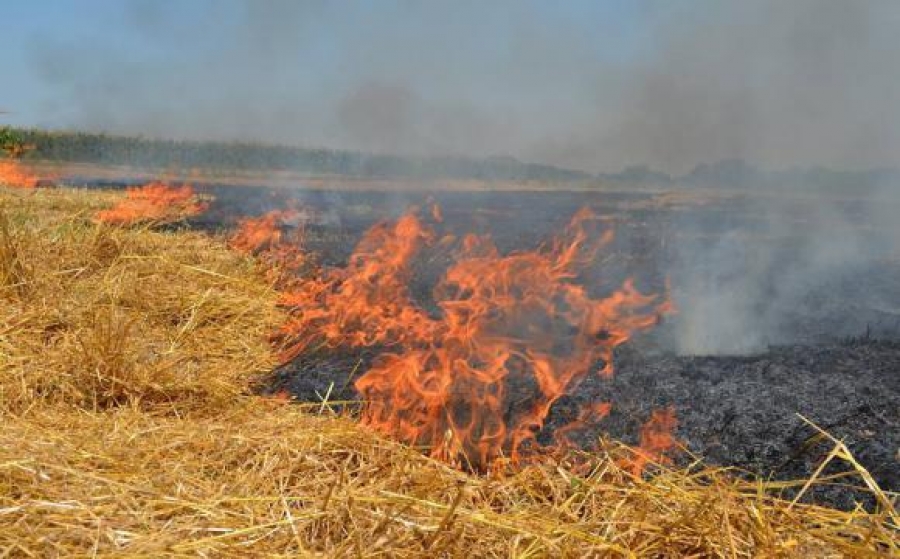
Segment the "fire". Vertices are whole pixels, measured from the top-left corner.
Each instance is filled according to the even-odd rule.
[[[300,282],[282,297],[282,304],[294,310],[294,317],[285,325],[282,335],[292,343],[282,358],[290,359],[300,354],[313,342],[320,339],[330,346],[346,345],[352,347],[405,344],[430,339],[435,323],[423,310],[415,306],[410,299],[407,284],[411,271],[411,261],[424,245],[434,240],[434,234],[412,213],[392,224],[382,223],[370,229],[357,246],[346,268],[325,271],[320,277],[310,278]]]
[[[229,245],[237,251],[257,256],[269,266],[273,274],[298,273],[309,260],[303,246],[304,235],[302,227],[295,227],[291,235],[285,235],[285,230],[290,222],[295,221],[301,216],[297,210],[275,210],[258,217],[244,219],[239,222],[237,230],[229,240]]]
[[[126,198],[110,209],[99,211],[96,216],[99,221],[121,225],[127,225],[142,222],[154,222],[158,223],[173,222],[201,214],[207,208],[207,204],[199,200],[190,186],[186,185],[178,187],[169,185],[158,181],[153,181],[141,187],[128,188]]]
[[[633,474],[639,476],[649,462],[668,463],[666,453],[677,445],[673,433],[677,426],[677,420],[674,409],[670,408],[652,411],[651,417],[641,428],[639,448],[635,449],[635,457],[629,462]]]
[[[569,436],[570,433],[575,432],[589,426],[597,423],[609,415],[612,410],[612,402],[592,402],[582,407],[576,419],[568,424],[556,430],[554,437],[555,441],[560,448],[566,448],[572,446]]]
[[[229,243],[231,247],[241,252],[251,254],[282,245],[283,239],[283,227],[286,222],[296,217],[297,212],[292,210],[275,210],[256,218],[250,218],[244,219],[239,222],[237,231],[232,236]]]
[[[613,374],[613,350],[637,332],[655,326],[661,315],[671,310],[669,303],[658,296],[641,294],[630,280],[603,296],[592,295],[579,280],[579,274],[614,237],[611,230],[595,236],[594,231],[602,222],[585,209],[574,216],[564,234],[544,248],[501,255],[488,237],[464,236],[454,260],[433,292],[437,312],[431,314],[413,301],[408,287],[415,259],[425,247],[446,246],[448,237],[441,239],[413,213],[371,229],[359,243],[346,268],[326,270],[317,277],[299,281],[282,301],[294,315],[281,334],[292,343],[283,356],[291,359],[318,341],[331,346],[381,347],[384,351],[354,385],[364,400],[362,423],[409,444],[427,447],[432,456],[456,464],[484,470],[500,459],[518,460],[541,449],[536,439],[554,403],[571,391],[591,372],[607,377]],[[597,421],[609,413],[611,403],[599,403],[584,409],[577,422]]]
[[[39,183],[39,178],[23,167],[19,162],[9,159],[0,159],[0,185],[8,186],[18,188],[34,189]]]

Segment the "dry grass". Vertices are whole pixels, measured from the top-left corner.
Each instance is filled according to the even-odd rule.
[[[0,556],[254,556],[271,555],[388,557],[779,556],[884,556],[898,553],[897,530],[888,495],[881,513],[840,512],[769,497],[776,485],[741,483],[714,469],[695,474],[665,470],[648,480],[634,479],[613,460],[598,457],[592,472],[575,476],[562,464],[546,464],[490,477],[469,476],[432,461],[416,451],[372,436],[323,405],[310,409],[246,395],[250,381],[272,363],[265,337],[280,319],[262,274],[249,262],[227,251],[222,243],[195,234],[113,229],[90,222],[94,211],[113,202],[114,194],[60,192],[0,192],[0,298],[0,535]]]
[[[7,410],[18,411],[42,402],[64,403],[88,409],[101,409],[128,404],[145,407],[166,404],[176,409],[227,403],[246,389],[248,375],[265,370],[273,364],[264,337],[278,321],[273,305],[274,295],[249,261],[222,248],[221,244],[203,235],[184,232],[157,232],[147,229],[122,229],[91,222],[96,206],[113,200],[108,194],[65,191],[23,193],[5,192],[0,199],[0,342],[4,358],[0,365],[0,401]]]
[[[322,553],[328,556],[403,556],[580,557],[589,552],[606,552],[614,556],[830,556],[876,556],[879,542],[883,553],[892,545],[883,518],[852,515],[774,500],[728,482],[721,476],[688,477],[678,473],[663,474],[648,481],[635,481],[609,462],[588,477],[575,477],[553,466],[534,467],[506,477],[474,478],[431,461],[415,451],[368,436],[347,420],[313,416],[295,407],[261,402],[238,404],[214,418],[153,417],[129,408],[105,414],[50,410],[11,421],[0,436],[0,492],[9,496],[0,502],[0,546],[38,554],[79,552],[125,552],[145,555],[211,553],[225,555]]]

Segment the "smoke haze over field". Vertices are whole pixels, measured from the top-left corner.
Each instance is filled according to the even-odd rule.
[[[889,0],[629,1],[548,3],[535,1],[347,2],[272,0],[196,0],[166,3],[149,0],[32,3],[21,0],[7,4],[0,31],[12,47],[0,53],[9,87],[0,92],[0,108],[16,110],[2,121],[18,125],[83,129],[169,138],[257,141],[397,154],[505,156],[592,172],[614,172],[640,164],[681,176],[700,163],[713,163],[685,176],[684,182],[731,189],[731,194],[766,183],[768,189],[833,182],[856,197],[854,214],[840,197],[810,196],[801,201],[759,196],[734,213],[730,206],[712,232],[696,213],[684,218],[665,264],[677,306],[675,347],[686,353],[745,353],[792,341],[812,323],[836,337],[863,333],[870,323],[900,330],[900,307],[893,303],[898,274],[880,274],[884,261],[898,262],[897,173],[867,175],[789,171],[818,166],[847,170],[900,166],[900,2]],[[819,324],[814,311],[851,299],[858,309],[839,324]],[[782,173],[757,173],[757,167],[789,170]]]
[[[738,157],[768,167],[823,165],[840,169],[900,165],[900,32],[900,3],[887,0],[855,2],[841,0],[638,2],[360,2],[216,0],[164,3],[151,0],[31,3],[23,0],[4,5],[6,78],[21,86],[0,94],[0,107],[17,111],[8,121],[12,124],[84,128],[119,133],[202,139],[250,139],[293,144],[416,154],[504,155],[590,171],[615,171],[638,163],[681,174],[700,162]]]
[[[675,347],[683,354],[747,354],[765,350],[767,346],[871,336],[896,337],[900,331],[900,305],[896,302],[900,287],[900,228],[895,217],[900,210],[900,198],[895,185],[852,199],[817,196],[799,200],[782,197],[752,197],[731,206],[734,216],[720,224],[719,234],[713,233],[711,227],[684,217],[678,225],[684,234],[674,249],[668,268],[679,313],[674,318]]]

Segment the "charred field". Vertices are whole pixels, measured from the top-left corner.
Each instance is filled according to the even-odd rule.
[[[634,193],[612,192],[430,192],[417,194],[364,191],[270,189],[208,185],[198,189],[216,196],[209,210],[190,225],[212,232],[231,229],[239,218],[291,206],[309,209],[304,235],[306,247],[322,265],[342,265],[368,227],[435,201],[442,209],[441,233],[489,235],[503,254],[544,244],[580,207],[590,207],[615,230],[615,241],[579,279],[589,289],[601,290],[632,277],[643,292],[670,292],[677,311],[648,332],[639,334],[615,350],[615,374],[609,380],[591,374],[555,403],[537,439],[549,439],[555,430],[573,420],[581,406],[596,401],[613,402],[609,417],[577,433],[576,441],[586,448],[601,435],[636,444],[638,430],[654,409],[673,407],[679,422],[675,434],[684,451],[675,454],[676,463],[687,464],[696,458],[752,475],[786,480],[807,478],[814,473],[828,449],[801,415],[844,441],[885,491],[900,490],[900,309],[885,302],[900,300],[900,255],[889,253],[891,231],[878,230],[869,201],[838,195],[824,202],[814,197],[770,195],[748,196],[727,192]],[[358,401],[353,383],[388,347],[320,349],[302,354],[270,376],[265,392],[287,391],[299,401]],[[426,253],[416,260],[409,293],[429,313],[438,314],[431,291],[448,264],[443,253]],[[831,483],[817,486],[805,498],[846,509],[867,496],[842,486],[840,475]],[[837,474],[841,469],[830,466],[823,475]]]

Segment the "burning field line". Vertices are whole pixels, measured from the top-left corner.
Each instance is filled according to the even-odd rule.
[[[0,524],[0,555],[257,556],[261,555],[570,557],[593,556],[883,556],[898,552],[897,529],[886,512],[841,511],[775,499],[770,484],[741,482],[719,470],[683,471],[660,466],[651,477],[636,476],[619,460],[631,450],[610,442],[582,460],[567,452],[530,466],[480,475],[463,473],[404,445],[376,436],[318,404],[322,416],[275,399],[251,396],[252,381],[276,362],[266,336],[283,321],[269,277],[251,260],[228,250],[223,242],[194,233],[114,228],[91,221],[95,212],[116,202],[117,194],[62,191],[0,191],[4,227],[0,229],[0,295]]]
[[[117,225],[150,224],[160,224],[176,222],[201,214],[207,207],[207,202],[200,200],[190,185],[172,186],[159,181],[152,181],[142,186],[129,188],[124,199],[120,200],[111,208],[98,211],[95,216],[98,221]]]

